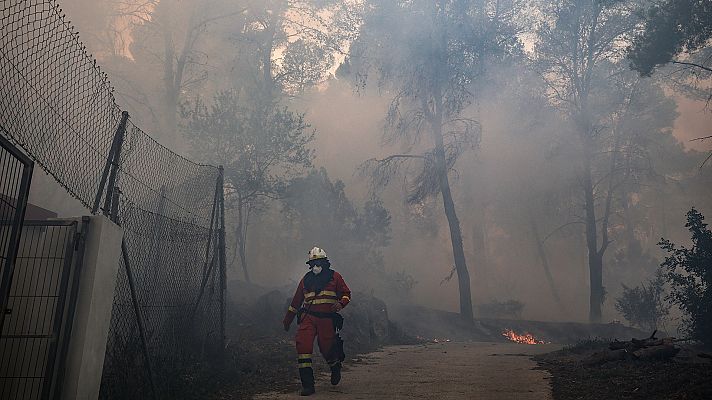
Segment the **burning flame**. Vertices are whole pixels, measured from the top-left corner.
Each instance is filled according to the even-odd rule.
[[[517,343],[533,345],[540,344],[545,344],[545,342],[537,339],[531,334],[525,332],[524,334],[520,335],[510,329],[505,329],[502,333],[502,335],[510,340]]]

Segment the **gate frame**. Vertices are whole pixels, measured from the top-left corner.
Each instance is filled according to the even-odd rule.
[[[24,165],[17,201],[17,205],[15,211],[15,215],[12,221],[12,229],[8,245],[7,260],[0,277],[0,332],[2,332],[6,313],[15,264],[20,241],[27,203],[29,196],[30,185],[34,167],[34,162],[0,133],[0,146],[7,151],[21,163]],[[4,130],[0,125],[0,132]]]
[[[67,242],[64,246],[64,258],[57,281],[59,288],[57,303],[54,313],[49,318],[52,322],[52,340],[48,347],[39,397],[45,400],[55,400],[60,398],[64,377],[64,363],[66,362],[77,303],[79,290],[80,278],[82,272],[86,237],[87,233],[90,228],[90,221],[87,216],[80,219],[66,218],[43,220],[29,220],[23,221],[23,229],[31,227],[42,228],[55,227],[64,227],[69,228]]]

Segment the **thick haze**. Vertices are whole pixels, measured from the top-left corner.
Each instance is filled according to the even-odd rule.
[[[345,50],[355,40],[365,47],[366,39],[343,22],[339,31],[322,29],[334,21],[350,21],[338,1],[164,0],[140,9],[110,0],[60,0],[67,15],[116,88],[117,103],[130,112],[134,122],[165,145],[200,162],[235,166],[234,185],[253,180],[238,176],[241,163],[256,163],[284,147],[234,156],[228,146],[213,137],[219,124],[209,124],[218,91],[233,90],[235,97],[222,111],[238,114],[233,131],[247,136],[284,129],[286,142],[292,135],[315,136],[305,147],[313,151],[311,165],[294,159],[309,156],[292,147],[291,155],[269,167],[270,183],[265,196],[249,202],[245,254],[252,283],[275,288],[296,282],[306,270],[304,260],[310,246],[324,246],[333,263],[358,292],[372,292],[392,304],[403,301],[457,312],[459,300],[449,229],[439,193],[408,205],[405,190],[413,171],[394,176],[388,186],[374,194],[369,178],[358,169],[367,160],[410,151],[427,151],[429,136],[411,145],[383,142],[384,121],[396,91],[373,74],[363,87],[355,76],[356,61],[336,72],[336,45]],[[515,299],[524,304],[522,317],[532,319],[589,320],[589,274],[579,170],[581,146],[562,105],[550,100],[550,89],[537,66],[544,64],[514,47],[508,55],[499,54],[484,62],[477,81],[466,84],[475,95],[462,113],[480,122],[479,145],[462,153],[449,175],[470,274],[475,317],[481,304]],[[666,85],[663,73],[642,79],[622,59],[619,66],[600,66],[614,72],[594,83],[593,113],[605,114],[594,153],[594,195],[599,216],[604,212],[608,191],[613,191],[610,202],[609,245],[603,257],[603,322],[621,318],[612,307],[623,285],[636,286],[654,276],[661,254],[655,243],[662,237],[687,244],[683,214],[693,206],[712,219],[712,164],[699,169],[711,142],[688,142],[692,138],[711,135],[712,116],[703,99],[686,96]],[[36,174],[31,202],[66,214],[79,213],[81,209],[65,201],[62,189],[51,186],[50,179]],[[237,239],[237,197],[227,197],[228,261],[232,280],[244,280]],[[324,6],[309,17],[283,7]],[[617,142],[622,156],[609,172],[609,155]],[[309,36],[310,29],[295,31],[302,23],[322,32]],[[261,145],[260,139],[240,141],[245,147]],[[310,127],[299,132],[299,114]],[[266,77],[264,60],[272,58],[270,67]],[[203,115],[195,111],[206,104]]]

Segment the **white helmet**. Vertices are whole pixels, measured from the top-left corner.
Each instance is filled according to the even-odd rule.
[[[310,261],[318,259],[326,259],[327,257],[326,252],[322,249],[317,247],[313,247],[309,252],[308,255],[308,259],[307,263]]]

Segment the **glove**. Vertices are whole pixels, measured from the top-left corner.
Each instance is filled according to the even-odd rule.
[[[289,331],[291,325],[292,324],[285,321],[283,323],[284,330],[287,332]]]
[[[333,304],[331,308],[332,312],[338,312],[342,310],[343,308],[342,304],[338,302],[334,304]]]

